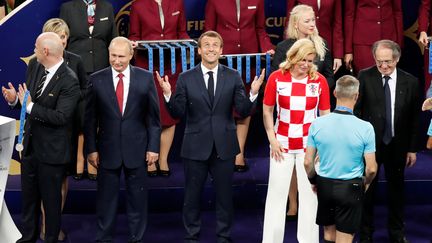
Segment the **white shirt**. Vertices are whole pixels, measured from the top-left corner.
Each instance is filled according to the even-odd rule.
[[[62,58],[60,59],[62,60],[50,68],[49,69],[45,69],[49,72],[47,75],[46,79],[42,88],[41,94],[42,94],[49,83],[54,75],[57,71],[60,66],[61,66],[64,61],[64,59]],[[33,102],[30,102],[26,108],[26,111],[29,115],[31,112],[32,108],[34,104]]]
[[[123,76],[123,85],[124,89],[123,98],[122,113],[123,115],[126,107],[130,84],[130,66],[128,65],[126,69],[121,73],[125,76]],[[117,86],[117,85],[119,81],[119,77],[118,76],[119,72],[118,72],[112,68],[112,77],[114,88],[115,91]]]
[[[392,136],[394,136],[394,119],[395,103],[396,87],[397,73],[397,69],[395,68],[393,72],[389,75],[390,78],[388,82],[390,90],[391,98],[391,108],[392,112],[391,114],[392,132]],[[385,82],[384,75],[382,75],[382,83],[384,87]]]

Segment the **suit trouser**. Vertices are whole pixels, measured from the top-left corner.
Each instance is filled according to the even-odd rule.
[[[147,206],[148,202],[146,176],[147,178],[147,166],[144,162],[142,166],[134,169],[130,169],[123,166],[117,169],[107,169],[100,166],[98,170],[98,177],[97,184],[98,188],[97,195],[97,227],[96,242],[112,242],[113,240],[112,233],[115,227],[115,222],[118,205],[118,198],[120,187],[120,175],[123,168],[126,182],[127,206],[127,215],[129,234],[128,242],[141,242],[147,225]]]
[[[61,188],[63,180],[65,176],[67,164],[56,165],[44,163],[38,160],[31,150],[30,155],[24,156],[21,165],[22,208],[22,221],[23,225],[22,234],[22,238],[16,242],[22,243],[27,242],[36,242],[39,235],[39,225],[41,202],[42,200],[46,216],[45,231],[45,242],[57,242],[61,224]]]
[[[186,231],[185,242],[199,242],[199,237],[201,225],[201,217],[200,213],[201,197],[208,173],[210,173],[213,179],[213,184],[216,196],[216,218],[217,222],[216,226],[217,240],[218,243],[231,242],[231,229],[233,218],[232,183],[234,165],[234,158],[223,160],[218,157],[214,148],[212,154],[208,160],[204,161],[200,161],[184,159],[185,167],[184,166],[185,176],[185,192],[183,210],[183,220]]]
[[[404,236],[404,224],[403,220],[404,216],[404,174],[406,159],[406,154],[402,155],[395,147],[393,143],[388,144],[390,145],[382,145],[382,148],[377,152],[378,172],[382,164],[384,166],[388,197],[388,232],[391,239],[396,239]],[[361,239],[371,238],[374,231],[374,209],[375,197],[378,179],[378,176],[376,176],[367,191],[364,198],[364,205],[361,229],[360,234]]]
[[[287,200],[294,166],[295,165],[297,174],[299,198],[297,239],[300,243],[319,243],[319,228],[315,221],[318,203],[316,194],[313,192],[304,167],[304,153],[291,154],[287,153],[283,153],[283,160],[279,162],[270,157],[270,166],[268,188],[265,207],[263,237],[263,243],[282,243],[284,238],[285,220]]]

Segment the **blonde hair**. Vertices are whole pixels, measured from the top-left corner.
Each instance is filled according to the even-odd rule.
[[[284,73],[290,70],[298,63],[304,60],[308,55],[312,54],[316,55],[316,49],[314,44],[311,40],[307,39],[298,39],[287,52],[286,55],[286,60],[280,64],[279,68],[283,71],[281,72]],[[308,73],[310,79],[314,80],[318,77],[317,70],[317,66],[313,63]]]
[[[52,18],[45,22],[45,23],[42,29],[42,32],[53,32],[57,34],[60,34],[63,30],[68,37],[70,36],[70,31],[65,21],[59,18]]]
[[[308,12],[311,12],[315,14],[313,8],[307,5],[301,4],[296,6],[295,6],[290,13],[290,15],[286,33],[286,37],[291,39],[295,39],[298,40],[299,38],[298,28],[296,26],[300,20],[301,16]],[[326,51],[326,46],[324,41],[323,38],[319,36],[319,33],[317,27],[315,26],[313,34],[308,37],[314,44],[316,49],[316,52],[320,60],[324,60]]]

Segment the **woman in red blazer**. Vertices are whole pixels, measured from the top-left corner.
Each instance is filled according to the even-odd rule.
[[[341,0],[287,0],[287,23],[289,18],[291,10],[297,5],[302,4],[308,5],[312,7],[316,15],[316,23],[319,35],[325,39],[328,47],[332,54],[333,58],[333,68],[334,74],[340,68],[342,64],[343,52],[343,43],[342,20],[342,4]]]
[[[347,67],[353,69],[356,73],[360,70],[366,68],[375,64],[371,51],[372,44],[378,40],[387,39],[397,42],[401,47],[403,42],[403,24],[402,5],[401,0],[345,0],[344,13],[344,25],[345,39],[344,37],[345,53],[344,62]]]
[[[161,16],[159,12],[159,6],[156,0],[137,0],[132,3],[130,15],[130,24],[129,39],[133,41],[142,40],[163,40],[186,39],[191,39],[186,31],[186,22],[183,0],[159,0],[162,8],[164,23],[162,28]],[[148,175],[153,177],[159,174],[162,176],[170,176],[168,164],[168,156],[172,143],[176,125],[178,121],[170,116],[164,104],[162,92],[157,84],[160,106],[162,131],[161,136],[160,152],[159,157],[159,173],[155,164],[148,168]],[[135,65],[143,68],[148,69],[148,63],[147,56],[141,51],[137,51],[135,57]],[[176,74],[172,75],[168,64],[166,65],[165,72],[169,77],[172,89],[175,90],[175,84],[181,67],[179,62],[177,62]],[[154,71],[157,71],[158,65],[154,65]],[[134,42],[134,47],[137,45]]]
[[[204,31],[212,30],[217,32],[222,36],[224,44],[223,49],[223,54],[240,54],[266,52],[274,54],[273,46],[266,32],[265,26],[264,0],[239,0],[239,12],[235,0],[208,0],[205,9],[205,18]],[[235,165],[236,172],[245,172],[248,168],[245,163],[244,156],[244,149],[250,122],[250,116],[246,118],[237,120],[237,132],[241,153],[236,156]],[[245,89],[249,90],[248,84]]]
[[[423,44],[426,48],[429,42],[427,33],[429,29],[432,24],[432,18],[431,7],[432,3],[431,0],[422,0],[420,6],[419,5],[418,24],[419,42]],[[429,72],[429,57],[428,50],[425,49],[424,56],[424,67],[425,87],[426,90],[429,87],[432,77],[430,73]]]

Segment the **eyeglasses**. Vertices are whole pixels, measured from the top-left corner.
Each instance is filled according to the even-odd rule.
[[[390,65],[394,64],[395,60],[375,60],[376,64],[379,66],[381,66],[385,64],[386,65]]]

